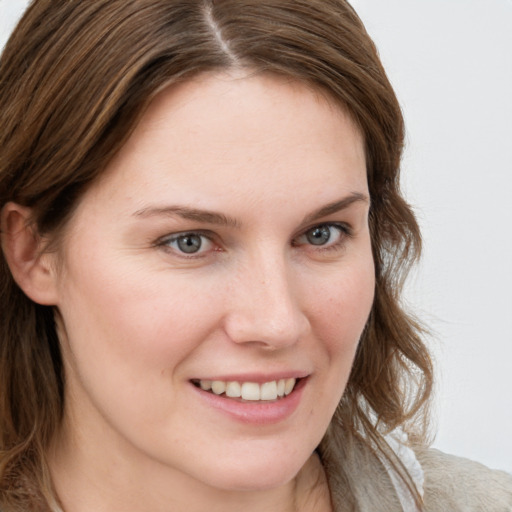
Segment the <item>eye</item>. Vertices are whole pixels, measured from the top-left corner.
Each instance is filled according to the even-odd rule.
[[[212,240],[203,234],[195,232],[191,232],[189,233],[183,233],[172,235],[161,240],[160,245],[173,250],[174,251],[186,255],[199,255],[212,249],[213,244]]]
[[[349,234],[349,228],[341,224],[320,224],[322,225],[314,226],[295,239],[293,245],[295,246],[308,245],[326,248],[336,247],[342,243],[343,243],[345,236]]]

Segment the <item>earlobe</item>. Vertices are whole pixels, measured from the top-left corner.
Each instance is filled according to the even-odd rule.
[[[7,262],[14,279],[27,296],[35,302],[44,305],[55,305],[57,301],[55,271],[52,261],[53,254],[46,253],[43,249],[44,241],[38,233],[31,222],[31,209],[11,202],[2,207],[0,220],[1,246]]]

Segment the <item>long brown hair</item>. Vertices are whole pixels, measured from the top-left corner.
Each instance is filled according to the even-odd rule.
[[[419,417],[425,411],[432,388],[432,366],[418,326],[400,307],[400,293],[406,272],[420,252],[420,235],[414,216],[399,192],[399,169],[404,137],[402,113],[374,46],[358,16],[345,0],[34,0],[6,45],[0,64],[0,208],[10,201],[32,208],[35,231],[56,238],[88,186],[94,182],[126,140],[151,99],[163,87],[202,72],[241,66],[258,73],[275,73],[305,82],[326,92],[349,112],[364,134],[371,205],[370,222],[376,278],[375,302],[359,347],[346,391],[319,452],[327,460],[337,435],[348,442],[356,440],[388,459],[414,493],[413,481],[388,448],[382,434]],[[53,496],[44,453],[62,418],[65,380],[52,308],[31,302],[14,282],[4,257],[0,252],[0,504],[10,510],[48,510]],[[344,498],[357,510],[355,492]],[[343,477],[350,484],[350,473]]]

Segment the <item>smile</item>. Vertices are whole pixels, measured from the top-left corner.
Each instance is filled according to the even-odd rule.
[[[292,378],[280,379],[262,383],[229,381],[211,380],[194,380],[193,383],[196,387],[200,387],[202,390],[210,392],[216,395],[223,395],[229,398],[240,398],[247,401],[270,401],[279,399],[290,394],[295,387],[298,379]]]

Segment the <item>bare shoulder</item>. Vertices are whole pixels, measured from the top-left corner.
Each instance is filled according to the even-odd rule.
[[[481,464],[467,459],[446,454],[434,449],[417,450],[417,456],[425,472],[425,504],[426,512],[484,512],[512,512],[512,475],[502,471],[492,470]]]

